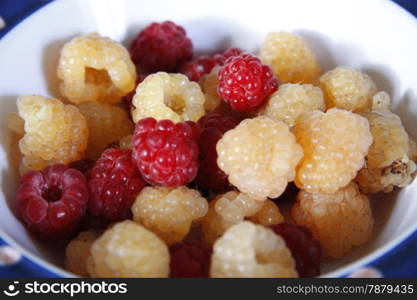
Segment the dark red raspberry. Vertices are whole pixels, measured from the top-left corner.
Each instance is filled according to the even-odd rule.
[[[94,167],[95,163],[95,161],[90,159],[84,159],[76,161],[75,161],[69,164],[68,167],[71,168],[79,170],[81,173],[85,174]]]
[[[312,277],[320,275],[320,264],[322,256],[322,248],[319,242],[313,238],[312,233],[305,227],[283,222],[281,223],[270,227],[274,232],[282,237],[291,251],[293,257],[296,263],[296,268],[300,277]]]
[[[200,78],[206,74],[210,73],[210,72],[217,64],[216,60],[215,59],[208,56],[202,56],[200,57],[194,61],[190,61],[183,64],[179,70],[179,72],[185,74],[191,81],[195,81],[197,82]]]
[[[17,212],[29,229],[41,237],[47,239],[68,238],[75,230],[86,211],[88,199],[88,191],[86,178],[80,171],[73,169],[61,164],[57,164],[47,168],[42,171],[30,171],[21,178],[19,187],[17,193]]]
[[[213,57],[216,61],[218,65],[222,66],[229,57],[237,56],[241,54],[242,54],[242,50],[238,48],[229,48],[223,52],[215,54]]]
[[[177,277],[175,278],[183,277],[187,278],[200,277],[208,277],[210,265],[211,253],[211,249],[207,247],[201,243],[193,242],[184,242],[175,244],[170,247],[170,253],[171,257],[170,264],[171,277]]]
[[[198,148],[197,141],[199,133],[199,129],[197,124],[189,121],[174,124],[171,120],[162,120],[158,122],[153,118],[146,118],[139,121],[136,126],[132,141],[133,147],[133,156],[144,179],[151,184],[158,184],[166,186],[178,186],[186,184],[194,179],[198,170]]]
[[[198,122],[201,132],[199,140],[199,145],[200,153],[199,157],[200,161],[200,166],[198,174],[196,178],[196,182],[198,185],[218,193],[226,191],[231,187],[228,181],[227,176],[217,165],[217,154],[216,147],[218,140],[222,137],[225,132],[236,127],[237,122],[231,118],[227,116],[216,114],[209,114],[202,117]]]
[[[131,213],[130,208],[136,197],[145,185],[137,168],[132,159],[132,152],[128,149],[123,149],[111,148],[104,151],[92,170],[91,169],[88,183],[90,194],[89,211],[92,215],[101,216],[106,220],[113,221],[126,219],[131,217]]]
[[[191,59],[193,46],[191,40],[187,38],[185,29],[170,21],[166,21],[162,23],[153,23],[149,25],[141,31],[131,45],[130,52],[133,61],[147,71],[151,72],[160,71],[164,71],[169,72],[174,71],[184,62]]]
[[[218,93],[235,111],[253,111],[271,94],[278,88],[278,82],[269,66],[263,65],[258,58],[250,54],[240,54],[242,55],[229,57],[226,61],[224,66],[220,68],[218,75]]]

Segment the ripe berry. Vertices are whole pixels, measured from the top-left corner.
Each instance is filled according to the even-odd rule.
[[[90,193],[89,212],[96,216],[101,216],[107,220],[122,220],[131,217],[130,208],[135,198],[145,185],[136,166],[131,157],[131,150],[127,149],[121,149],[111,148],[104,151],[102,155],[93,168],[90,173],[88,184]]]
[[[191,81],[196,81],[196,82],[204,75],[209,73],[217,63],[215,59],[211,57],[207,56],[202,56],[195,60],[196,61],[191,61],[187,62],[181,66],[179,72],[186,75]]]
[[[210,276],[219,278],[254,277],[297,277],[297,272],[295,267],[295,263],[290,251],[281,237],[277,235],[271,230],[260,225],[256,225],[249,221],[245,221],[234,225],[227,230],[215,243],[213,247],[213,254],[211,259]]]
[[[291,216],[295,223],[306,227],[310,229],[316,239],[320,241],[325,256],[336,258],[341,258],[347,254],[353,247],[362,245],[369,241],[373,235],[375,222],[368,197],[361,193],[357,185],[353,181],[350,184],[343,188],[332,194],[326,193],[312,193],[302,190],[298,193],[296,200],[291,209]]]
[[[312,277],[320,275],[320,265],[322,254],[322,249],[320,243],[313,238],[312,232],[305,227],[285,222],[281,223],[270,227],[274,232],[282,237],[291,251],[293,257],[296,263],[296,268],[300,277]]]
[[[17,194],[17,211],[29,230],[46,239],[65,238],[71,235],[84,215],[86,210],[88,198],[88,191],[86,179],[82,173],[75,169],[69,168],[61,164],[57,164],[40,171],[28,171],[21,179]]]
[[[170,262],[170,270],[171,272],[170,277],[183,277],[187,278],[198,277],[208,277],[209,270],[210,266],[211,250],[210,248],[201,243],[193,242],[183,242],[172,245],[169,250],[170,250],[171,261]]]
[[[178,186],[186,184],[194,179],[198,170],[198,148],[197,141],[199,133],[199,129],[197,124],[189,121],[185,122],[180,122],[175,124],[169,120],[165,120],[157,121],[153,118],[146,118],[139,121],[136,126],[132,142],[133,146],[133,157],[144,179],[151,184],[158,184],[166,186]]]
[[[168,277],[169,273],[169,253],[168,248],[164,242],[153,233],[140,225],[130,220],[117,223],[104,232],[92,245],[90,251],[91,255],[87,261],[87,271],[91,277],[120,277],[124,278],[129,277],[142,277],[146,278],[163,277]]]
[[[237,111],[253,111],[271,94],[278,88],[278,81],[274,76],[269,66],[263,65],[259,59],[250,54],[242,54],[238,56],[229,57],[226,61],[224,66],[219,70],[218,77],[218,93],[225,101],[229,103],[232,108]]]
[[[231,184],[238,188],[241,192],[249,194],[254,198],[258,200],[264,200],[266,197],[273,198],[279,197],[284,191],[288,183],[294,180],[297,165],[303,156],[303,150],[299,144],[297,144],[294,136],[286,124],[280,121],[277,121],[264,116],[244,120],[236,127],[226,132],[223,136],[217,143],[216,148],[218,156],[217,162],[220,169],[228,175],[228,179]]]
[[[187,38],[185,29],[170,21],[166,21],[162,23],[152,23],[139,33],[138,35],[131,45],[130,52],[133,61],[150,72],[161,71],[173,71],[185,61],[191,59],[193,46],[191,40]]]
[[[60,89],[61,95],[73,103],[78,104],[84,102],[98,101],[108,103],[116,103],[120,101],[122,97],[129,93],[135,87],[136,71],[135,66],[130,57],[129,53],[126,48],[119,43],[107,37],[101,36],[95,33],[85,35],[76,37],[64,45],[60,52],[60,56],[58,64],[57,74],[60,81]]]
[[[203,116],[199,121],[198,124],[201,130],[201,134],[199,139],[200,157],[199,155],[200,162],[200,166],[196,181],[198,185],[216,192],[223,192],[229,189],[231,186],[228,181],[227,176],[217,165],[217,154],[216,147],[218,140],[220,140],[225,132],[236,127],[237,122],[230,117],[217,114],[211,114]]]
[[[271,67],[274,73],[282,82],[301,83],[314,83],[320,75],[320,67],[316,55],[308,44],[306,40],[299,36],[288,32],[272,32],[267,35],[265,40],[261,47],[259,54],[260,59]]]

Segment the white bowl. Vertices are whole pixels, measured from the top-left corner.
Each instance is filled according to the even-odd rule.
[[[95,31],[128,45],[136,33],[151,21],[172,20],[184,26],[193,42],[197,52],[203,53],[234,46],[256,53],[267,32],[285,30],[294,32],[306,38],[316,52],[324,69],[328,69],[338,65],[347,65],[363,69],[375,80],[379,88],[388,92],[393,98],[395,111],[401,116],[404,125],[412,135],[417,136],[416,126],[417,114],[417,76],[414,61],[417,54],[417,23],[413,16],[391,2],[380,0],[357,1],[305,0],[291,0],[257,1],[252,3],[220,0],[202,1],[178,0],[174,1],[154,0],[150,1],[120,0],[77,0],[69,1],[59,0],[47,5],[20,23],[0,41],[0,122],[4,123],[8,113],[16,111],[15,101],[17,96],[23,94],[39,94],[58,97],[56,70],[59,51],[62,45],[76,35]],[[323,275],[335,277],[347,274],[384,255],[417,230],[417,182],[414,183],[395,194],[378,196],[373,202],[378,223],[375,235],[371,242],[353,251],[343,260],[324,264]],[[1,172],[0,209],[2,213],[0,224],[3,238],[11,245],[32,261],[61,276],[72,275],[53,265],[62,263],[62,258],[30,237],[10,209],[14,201],[17,182],[17,172],[10,166],[9,155],[10,134],[4,125],[0,127],[0,168]]]

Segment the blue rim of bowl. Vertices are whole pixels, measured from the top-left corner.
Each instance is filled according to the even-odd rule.
[[[361,264],[361,258],[358,263],[359,265],[358,269],[370,268],[380,272],[383,277],[417,277],[417,269],[413,267],[417,251],[417,231],[414,231],[396,244],[396,245],[377,254],[368,261]],[[17,263],[6,266],[0,265],[0,277],[71,277],[73,275],[60,268],[55,266],[28,252],[13,242],[11,238],[0,229],[0,248],[10,245],[14,245],[21,254],[21,258]],[[14,8],[19,9],[19,13],[11,20],[6,20],[6,27],[0,30],[0,40],[15,27],[24,20],[36,12],[55,0],[38,0],[30,5],[22,3],[15,2]],[[407,10],[412,8],[412,0],[392,0],[386,2],[391,2],[398,8],[411,17],[417,18],[417,6],[414,11]],[[411,264],[403,263],[401,268],[392,268],[392,262],[398,262],[397,258],[403,260],[408,257]],[[329,275],[337,273],[338,277],[347,277],[355,271],[354,269],[349,272],[341,273],[337,271],[332,272]]]

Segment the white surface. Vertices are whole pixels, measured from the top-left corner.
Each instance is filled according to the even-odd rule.
[[[23,94],[40,94],[48,96],[57,96],[56,66],[60,47],[72,37],[78,34],[94,31],[111,37],[128,45],[138,30],[152,21],[174,20],[185,27],[198,52],[206,52],[231,46],[237,46],[249,51],[256,51],[268,31],[291,30],[305,37],[316,51],[324,68],[328,69],[341,64],[361,68],[369,73],[377,83],[380,89],[386,90],[393,97],[395,110],[399,113],[407,129],[416,137],[417,103],[417,74],[414,62],[417,54],[417,22],[413,17],[389,1],[379,0],[358,1],[304,0],[290,0],[258,1],[251,5],[238,6],[236,1],[213,0],[209,2],[180,0],[174,1],[154,0],[150,1],[120,0],[59,0],[46,6],[21,23],[0,41],[0,120],[5,120],[8,113],[16,110],[15,101],[17,96]],[[326,276],[336,276],[353,270],[390,249],[417,228],[417,181],[401,191],[384,228],[372,242],[356,251],[342,262],[326,264]],[[0,180],[1,184],[0,199],[0,225],[7,239],[21,251],[32,258],[41,257],[53,262],[57,259],[46,249],[32,241],[10,211],[9,206],[14,200],[16,184],[16,175],[9,166],[8,159],[9,135],[3,124],[0,129]]]

